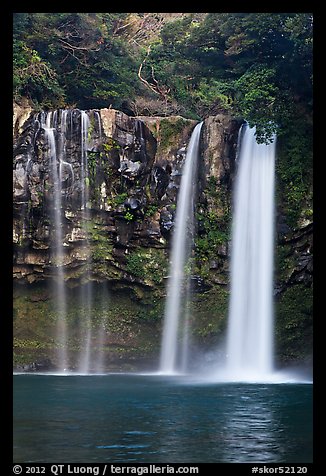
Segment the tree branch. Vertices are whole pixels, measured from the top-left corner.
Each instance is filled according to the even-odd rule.
[[[147,50],[147,53],[144,59],[140,65],[139,68],[138,72],[138,76],[141,82],[144,84],[156,94],[160,94],[150,83],[141,76],[141,72],[144,64],[145,64],[147,58],[148,58],[151,48],[151,46],[149,46]]]
[[[161,87],[158,82],[154,75],[154,68],[155,67],[151,66],[152,78],[155,84],[151,84],[145,79],[141,76],[142,69],[149,55],[151,50],[151,46],[148,46],[147,53],[144,59],[140,65],[139,68],[138,72],[138,76],[141,82],[147,86],[150,90],[154,92],[154,93],[163,97],[166,102],[171,89],[163,85]]]
[[[100,47],[96,49],[93,49],[93,45],[88,47],[84,47],[72,45],[66,41],[60,38],[59,39],[59,40],[63,45],[64,48],[69,49],[73,51],[77,50],[88,51],[95,51],[95,52],[100,50]]]

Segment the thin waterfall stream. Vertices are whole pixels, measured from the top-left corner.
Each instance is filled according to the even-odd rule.
[[[86,263],[86,283],[81,287],[80,294],[80,300],[84,314],[84,318],[81,323],[81,341],[82,343],[79,359],[78,370],[82,373],[88,374],[90,370],[91,358],[92,326],[91,314],[92,312],[92,283],[90,279],[90,267],[91,259],[89,255],[90,247],[88,233],[88,224],[90,220],[89,197],[88,155],[89,139],[88,137],[89,133],[90,121],[86,111],[81,111],[80,122],[81,120],[81,134],[80,138],[81,148],[81,202],[82,218],[81,227],[86,237],[85,244],[85,250],[87,254]]]
[[[66,370],[68,365],[67,352],[67,332],[66,315],[67,311],[66,307],[66,293],[64,277],[64,255],[63,244],[62,221],[62,149],[66,139],[56,141],[57,115],[52,112],[45,114],[40,114],[40,124],[44,131],[47,140],[50,168],[52,176],[53,194],[52,221],[54,229],[53,238],[53,251],[52,260],[55,268],[54,287],[57,297],[57,308],[58,318],[57,329],[58,353],[58,360],[60,368]]]
[[[75,365],[78,372],[86,374],[93,370],[100,371],[103,367],[103,357],[101,349],[104,341],[104,322],[100,323],[102,327],[93,335],[92,325],[93,287],[90,274],[91,258],[91,250],[89,238],[90,209],[88,157],[90,120],[87,111],[69,110],[56,110],[39,113],[37,117],[40,128],[44,131],[47,147],[47,153],[51,174],[50,214],[52,231],[51,236],[52,262],[54,270],[53,287],[56,297],[56,304],[55,311],[57,315],[56,337],[57,347],[57,359],[59,371],[67,371],[71,369],[71,363],[68,355],[70,334],[68,323],[68,301],[65,277],[65,255],[64,250],[66,238],[63,233],[65,216],[69,206],[66,202],[67,187],[74,186],[76,178],[67,148],[67,143],[72,141],[74,136],[79,132],[80,164],[79,191],[80,201],[80,227],[84,237],[84,253],[86,257],[86,263],[79,299],[83,313],[80,317],[79,333],[80,351]],[[94,110],[94,116],[98,131],[101,137],[101,120],[98,112]],[[99,347],[92,353],[92,343],[95,335]],[[103,296],[107,299],[107,293],[103,291]]]
[[[179,191],[175,221],[175,228],[172,240],[172,251],[170,269],[167,288],[167,296],[165,308],[164,323],[161,346],[160,367],[160,372],[167,374],[172,374],[179,371],[184,371],[187,366],[186,357],[188,353],[188,332],[189,319],[187,315],[187,295],[189,295],[185,266],[190,254],[193,237],[194,225],[193,215],[194,215],[194,193],[196,185],[197,167],[197,162],[199,151],[200,136],[202,123],[198,123],[194,129],[188,147]],[[181,332],[183,343],[179,345],[179,335]],[[182,317],[184,322],[180,322]]]

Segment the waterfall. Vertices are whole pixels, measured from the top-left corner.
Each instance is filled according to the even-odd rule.
[[[81,287],[80,296],[80,307],[85,313],[84,319],[80,321],[81,326],[86,328],[84,338],[81,335],[81,343],[84,342],[81,346],[78,368],[79,371],[86,374],[90,372],[91,356],[92,330],[92,322],[91,318],[93,293],[92,284],[90,277],[90,269],[91,259],[88,255],[86,263],[86,284]],[[89,255],[90,247],[88,235],[89,231],[88,226],[90,222],[89,195],[88,153],[88,138],[90,123],[89,117],[85,111],[81,111],[80,119],[81,123],[81,137],[80,135],[81,150],[81,210],[83,210],[83,214],[81,226],[83,229],[86,236],[85,250]],[[82,328],[82,333],[85,331]]]
[[[89,194],[88,192],[89,188],[87,183],[88,175],[88,163],[87,165],[88,153],[87,151],[88,147],[88,134],[90,123],[88,115],[85,111],[81,111],[81,117],[80,115],[81,123],[81,139],[80,137],[81,145],[81,191],[82,189],[81,208],[83,209],[87,209],[87,203],[89,198]]]
[[[92,311],[94,303],[94,291],[91,276],[91,245],[90,240],[91,218],[89,186],[88,150],[90,146],[90,120],[87,111],[71,110],[57,110],[38,113],[36,118],[44,132],[47,148],[47,159],[49,163],[51,189],[49,212],[52,229],[52,241],[51,245],[54,274],[53,284],[56,297],[55,306],[57,317],[56,344],[58,349],[57,358],[59,371],[69,370],[73,363],[69,361],[68,352],[69,329],[67,319],[68,310],[67,293],[65,284],[64,223],[68,195],[71,186],[80,191],[80,227],[85,238],[84,246],[85,270],[81,283],[79,298],[79,307],[81,311],[79,322],[79,333],[80,349],[75,364],[77,371],[87,374],[94,370],[101,373],[104,369],[104,356],[103,349],[105,342],[105,325],[104,312],[108,296],[104,286],[102,286],[101,311],[103,317],[95,333],[92,323]],[[75,140],[77,130],[79,133],[79,167],[74,171],[69,154],[71,150],[71,142]],[[102,135],[101,119],[99,113],[95,110],[94,119],[100,139]],[[92,351],[93,341],[97,344]],[[74,183],[76,176],[79,182]]]
[[[55,268],[54,285],[57,298],[57,307],[56,309],[58,316],[56,336],[58,347],[58,363],[61,370],[66,370],[68,365],[67,354],[67,328],[66,323],[67,303],[64,278],[64,257],[63,244],[62,215],[62,166],[65,138],[56,140],[57,120],[57,111],[39,114],[41,126],[44,130],[47,143],[48,157],[50,168],[53,187],[53,205],[50,209],[51,222],[54,229],[52,246],[54,251],[52,259]],[[67,117],[62,114],[62,120]]]
[[[100,142],[102,138],[102,131],[101,120],[100,113],[98,111],[94,111],[94,117],[97,124],[97,130],[99,137]]]
[[[104,356],[103,349],[105,342],[105,317],[102,318],[97,330],[94,329],[94,324],[92,321],[92,317],[94,306],[94,288],[90,272],[92,263],[90,239],[89,233],[92,225],[91,216],[89,190],[89,182],[88,151],[90,147],[90,120],[86,111],[81,111],[80,121],[81,129],[80,141],[81,147],[81,203],[82,217],[81,226],[86,237],[85,246],[86,256],[87,254],[85,278],[86,283],[81,287],[80,296],[80,309],[82,309],[84,314],[80,322],[80,336],[81,348],[79,357],[79,361],[77,365],[78,371],[84,374],[88,374],[91,372],[100,373],[104,371]],[[100,315],[104,315],[104,311],[108,298],[108,294],[104,285],[102,285],[99,299],[101,303],[99,311]],[[100,114],[95,110],[93,116],[100,139],[102,138],[102,131]]]
[[[106,319],[106,311],[109,294],[104,283],[100,288],[100,295],[96,296],[91,274],[92,264],[92,231],[93,227],[91,211],[90,190],[89,149],[95,149],[104,136],[99,111],[88,112],[79,110],[59,109],[52,111],[43,111],[35,115],[35,121],[38,126],[37,132],[43,130],[46,154],[44,158],[48,165],[49,174],[44,179],[49,181],[44,186],[46,192],[44,201],[51,228],[50,236],[51,244],[51,260],[53,272],[53,288],[55,296],[55,310],[57,321],[55,338],[57,351],[57,369],[63,371],[73,368],[82,373],[103,372],[105,367]],[[69,256],[69,236],[65,237],[65,230],[69,233],[69,217],[66,212],[71,212],[72,203],[74,210],[76,199],[79,210],[77,215],[84,249],[82,255],[84,272],[81,278],[78,306],[80,310],[78,335],[80,346],[76,357],[73,357],[74,341],[76,333],[74,327],[68,324],[70,311],[65,280],[65,264]],[[92,317],[97,304],[96,299],[100,302],[99,311],[100,318],[95,327],[95,321]],[[27,173],[33,166],[32,158],[28,155],[25,169]],[[23,239],[27,234],[27,217],[23,222]],[[72,346],[68,356],[68,341]],[[95,139],[90,133],[95,128]],[[75,157],[78,153],[78,164]]]
[[[180,360],[184,371],[187,365],[186,361],[188,352],[189,318],[187,314],[187,306],[186,297],[188,293],[189,282],[187,283],[185,268],[187,261],[190,256],[193,233],[194,222],[193,218],[194,212],[194,201],[195,189],[197,178],[197,162],[199,151],[199,142],[202,122],[194,128],[188,147],[180,185],[175,222],[175,227],[172,240],[172,252],[169,276],[168,280],[163,332],[162,337],[160,364],[160,372],[167,374],[174,373],[180,369]],[[178,343],[179,332],[181,333],[183,342],[179,347]],[[183,332],[180,328],[182,315],[184,319]]]
[[[274,231],[274,178],[276,138],[269,144],[257,144],[255,137],[255,129],[245,125],[241,137],[237,176],[235,186],[234,215],[233,222],[231,260],[231,291],[229,311],[229,321],[227,333],[227,375],[233,380],[243,380],[260,379],[269,375],[273,370],[273,253]]]

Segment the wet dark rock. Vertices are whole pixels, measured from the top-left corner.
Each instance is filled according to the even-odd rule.
[[[152,172],[153,190],[158,199],[161,199],[165,193],[169,184],[170,180],[170,175],[172,171],[172,167],[168,164],[165,170],[163,167],[159,166],[154,166]]]
[[[180,159],[184,160],[186,156],[186,152],[187,152],[186,146],[185,146],[181,147],[181,148],[177,150],[176,154],[176,158],[179,159]]]
[[[217,270],[215,269],[219,269],[220,265],[219,261],[215,260],[210,260],[209,265],[210,269]]]
[[[277,226],[277,233],[279,233],[281,235],[285,235],[291,232],[291,228],[285,223],[279,223]]]
[[[135,210],[139,210],[141,207],[141,202],[139,199],[133,198],[129,198],[124,202],[124,206],[128,209]]]
[[[53,364],[50,359],[44,359],[44,360],[32,362],[33,363],[23,365],[19,365],[14,368],[14,371],[19,372],[46,372],[55,370],[55,366]]]
[[[67,113],[67,136],[61,158],[57,163],[57,168],[61,170],[61,229],[67,280],[79,280],[88,257],[84,249],[87,242],[95,261],[91,261],[94,279],[102,279],[110,265],[124,270],[126,266],[126,252],[139,248],[165,248],[168,254],[174,221],[178,194],[187,147],[192,131],[197,121],[187,120],[177,116],[167,117],[130,117],[120,111],[105,109],[98,111],[86,111],[90,121],[90,132],[88,136],[88,174],[86,180],[83,176],[82,163],[81,122],[82,112],[74,108]],[[54,269],[51,261],[54,233],[52,211],[55,206],[54,192],[55,180],[49,157],[49,147],[45,132],[41,125],[41,113],[32,113],[15,140],[14,167],[14,218],[15,278],[24,281],[50,279]],[[207,177],[215,177],[220,183],[232,175],[235,147],[239,123],[228,116],[219,115],[206,119],[203,129],[201,163],[199,167],[199,202],[207,200],[203,193]],[[223,262],[228,259],[227,245],[221,245],[217,251],[216,266],[210,269],[214,279],[223,279],[219,275],[220,270],[225,271]],[[63,131],[61,125],[63,110],[58,110],[55,136],[59,149]],[[86,184],[88,192],[87,214],[81,205]],[[207,230],[199,220],[197,233],[205,235]],[[80,270],[77,277],[76,268]]]
[[[173,228],[174,224],[174,214],[165,207],[161,210],[160,217],[160,226],[161,232],[163,236],[169,236],[172,228]]]
[[[196,275],[192,275],[190,280],[191,284],[191,289],[196,293],[203,293],[208,291],[212,286],[207,283],[202,277]]]
[[[40,302],[47,301],[49,298],[50,297],[49,292],[48,292],[44,290],[43,292],[39,292],[36,294],[31,294],[30,298],[29,298],[31,302]]]

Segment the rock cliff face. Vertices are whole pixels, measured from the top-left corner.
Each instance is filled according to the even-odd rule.
[[[182,169],[189,140],[196,122],[179,116],[163,117],[130,117],[117,110],[109,109],[87,111],[71,110],[37,114],[28,107],[14,106],[14,215],[13,219],[14,261],[14,296],[15,364],[36,367],[49,360],[55,365],[55,340],[53,327],[56,316],[53,306],[56,296],[51,284],[57,277],[57,250],[62,249],[63,276],[68,295],[68,324],[71,328],[71,350],[80,346],[75,323],[83,312],[78,296],[90,282],[93,287],[94,300],[92,321],[96,322],[103,286],[109,296],[106,312],[108,357],[108,368],[131,368],[139,367],[140,360],[148,367],[148,361],[154,366],[157,359],[164,304],[166,278],[168,271],[169,251]],[[195,346],[214,347],[225,327],[228,303],[230,229],[232,213],[232,190],[238,133],[241,122],[226,115],[218,115],[205,118],[202,130],[197,206],[197,235],[193,260],[193,282],[196,293],[192,326]],[[306,360],[311,353],[312,223],[303,223],[296,229],[289,228],[280,203],[277,216],[276,297],[276,344],[279,361]],[[54,211],[59,214],[60,234],[55,232]]]
[[[128,270],[128,259],[135,250],[146,250],[156,256],[157,266],[165,259],[167,254],[159,251],[167,249],[174,218],[177,194],[188,141],[196,121],[187,120],[180,117],[158,118],[134,118],[112,109],[88,112],[89,121],[87,143],[87,177],[82,176],[82,127],[81,112],[77,110],[69,111],[63,127],[63,111],[56,112],[55,139],[57,143],[57,167],[61,167],[62,229],[64,253],[65,279],[72,287],[82,280],[91,255],[92,279],[97,281],[108,280],[153,285],[152,273],[136,276]],[[14,279],[30,283],[51,278],[55,265],[52,254],[53,220],[51,222],[51,210],[54,206],[54,188],[49,147],[40,114],[32,114],[21,129],[21,134],[16,137],[14,156]],[[206,120],[203,132],[203,158],[200,164],[201,188],[202,199],[207,180],[212,176],[218,181],[228,181],[234,160],[236,136],[239,124],[227,117],[213,117]],[[87,215],[81,204],[81,198],[85,187],[88,191]],[[64,126],[68,130],[63,139]],[[84,247],[86,240],[90,246]]]
[[[62,251],[63,272],[61,276],[67,289],[67,316],[72,352],[80,347],[77,321],[84,312],[78,294],[87,292],[87,283],[91,283],[94,298],[91,321],[95,324],[101,311],[97,308],[105,286],[110,310],[106,309],[107,343],[108,348],[107,357],[109,368],[121,367],[121,358],[126,369],[132,367],[133,362],[150,358],[152,366],[157,358],[164,304],[165,284],[168,268],[170,239],[174,224],[177,196],[188,142],[196,122],[179,116],[165,117],[131,117],[112,109],[84,112],[77,110],[36,113],[15,108],[14,131],[14,280],[16,284],[14,298],[15,364],[35,368],[49,359],[55,365],[55,337],[54,324],[57,318],[55,309],[56,291],[52,283],[57,279],[58,261],[58,249]],[[240,123],[227,116],[216,116],[205,121],[199,170],[198,211],[203,220],[215,206],[213,189],[207,194],[208,187],[230,184]],[[193,280],[198,293],[198,320],[193,323],[200,340],[220,329],[220,322],[224,319],[227,294],[223,289],[201,298],[200,292],[213,288],[201,275],[202,268],[198,266]],[[223,267],[216,262],[209,264],[207,277],[224,275],[216,281],[227,283],[227,245],[223,244]],[[206,307],[221,302],[214,326],[208,321]],[[202,235],[207,231],[203,223],[197,231]],[[224,203],[220,204],[220,214],[224,213]],[[60,234],[56,229],[60,222]]]

